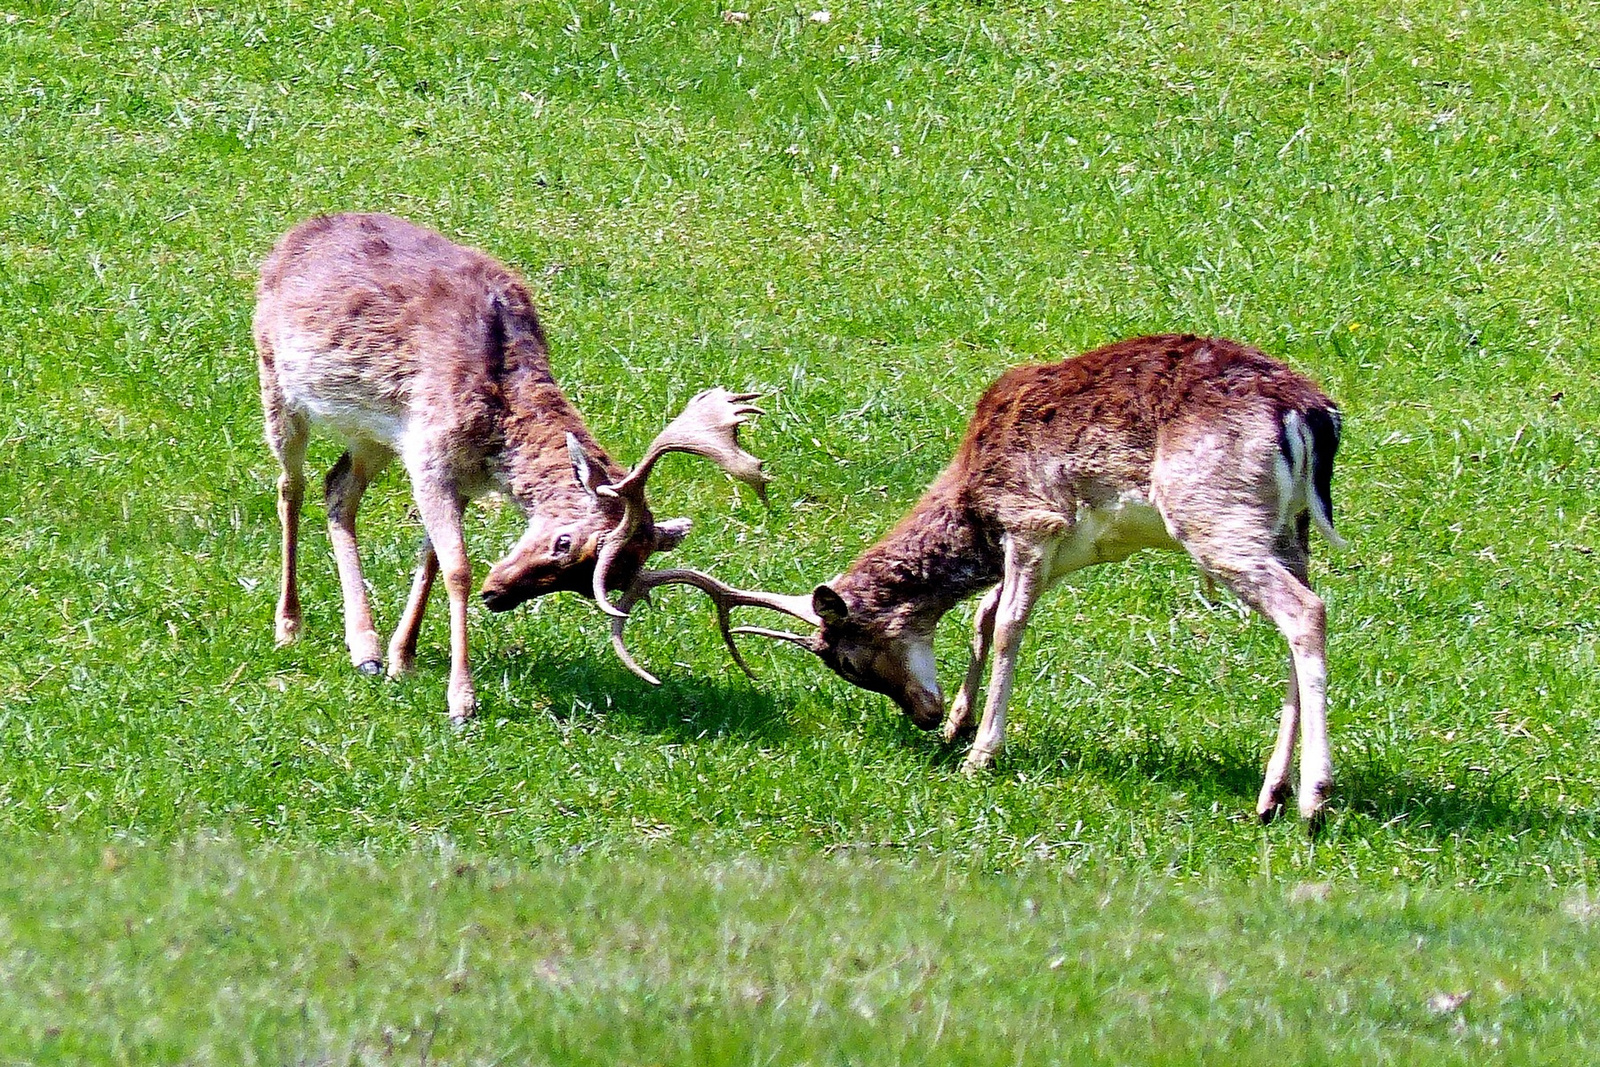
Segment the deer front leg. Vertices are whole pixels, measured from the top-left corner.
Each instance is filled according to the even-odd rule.
[[[434,581],[439,571],[439,562],[431,541],[425,535],[407,603],[389,645],[387,674],[392,678],[397,678],[413,670],[418,639],[428,598]]]
[[[471,566],[467,555],[462,526],[465,501],[455,490],[434,484],[414,476],[415,496],[439,572],[443,577],[449,600],[451,631],[451,667],[448,691],[448,709],[452,722],[459,724],[476,714],[477,702],[468,655],[467,621],[472,582]],[[419,598],[414,583],[412,599],[425,600],[425,595]],[[426,565],[419,570],[419,581]]]
[[[1044,553],[1040,546],[1020,543],[1008,537],[1003,575],[993,621],[994,662],[987,692],[984,713],[972,748],[962,765],[962,771],[969,775],[989,767],[1002,750],[1007,707],[1015,671],[1016,658],[1022,636],[1043,584]]]
[[[983,674],[993,639],[995,616],[1003,586],[998,584],[981,599],[974,620],[974,632],[971,644],[968,668],[960,691],[951,706],[941,732],[942,739],[950,744],[973,729],[973,709],[976,705]]]
[[[356,514],[366,488],[390,458],[386,452],[353,448],[341,456],[325,478],[325,496],[329,534],[341,584],[346,643],[352,663],[363,674],[377,674],[382,670],[381,645],[373,621],[364,582],[355,531]]]

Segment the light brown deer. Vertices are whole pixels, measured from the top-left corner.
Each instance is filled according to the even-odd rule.
[[[402,219],[376,214],[341,214],[308,220],[285,234],[261,267],[254,325],[268,444],[282,465],[278,508],[282,529],[282,576],[275,631],[280,645],[297,639],[303,622],[296,577],[298,528],[305,483],[303,465],[313,424],[343,439],[348,447],[324,480],[329,531],[342,589],[346,640],[352,661],[364,674],[382,671],[383,654],[364,586],[355,533],[356,510],[370,481],[397,456],[406,470],[426,535],[407,604],[388,647],[388,673],[394,677],[412,669],[424,608],[435,578],[442,572],[449,598],[451,627],[450,716],[460,722],[477,707],[465,632],[472,575],[461,524],[467,500],[496,490],[508,496],[528,515],[527,529],[507,556],[492,567],[480,592],[489,609],[501,612],[549,591],[566,590],[592,595],[607,613],[618,615],[605,594],[650,579],[646,558],[679,545],[690,528],[687,518],[656,522],[645,501],[645,483],[658,457],[673,450],[707,457],[765,497],[761,462],[738,447],[737,427],[755,413],[754,394],[703,392],[661,433],[632,472],[624,471],[600,448],[552,375],[543,331],[524,283],[495,259]],[[679,569],[676,580],[705,587],[705,575]],[[624,662],[643,678],[656,681],[628,656],[616,638]],[[718,618],[737,661],[723,609]]]
[[[981,723],[963,766],[969,772],[988,766],[1000,754],[1019,641],[1039,596],[1061,577],[1092,564],[1122,560],[1141,548],[1183,549],[1212,577],[1274,623],[1290,644],[1289,680],[1278,733],[1256,809],[1267,820],[1284,805],[1297,732],[1302,742],[1298,801],[1302,816],[1316,817],[1331,787],[1331,764],[1325,724],[1325,610],[1308,584],[1309,526],[1340,545],[1332,524],[1331,473],[1340,433],[1339,410],[1312,382],[1255,349],[1223,339],[1157,335],[1124,341],[1051,365],[1017,367],[1000,377],[981,398],[956,457],[907,516],[836,579],[817,587],[809,599],[721,589],[718,608],[754,603],[789,613],[818,628],[808,635],[745,627],[733,630],[788,640],[814,652],[843,679],[892,698],[919,727],[942,726],[947,742],[970,733],[984,666],[992,648],[994,659]],[[987,588],[976,614],[969,668],[946,717],[932,645],[936,624],[956,603]]]

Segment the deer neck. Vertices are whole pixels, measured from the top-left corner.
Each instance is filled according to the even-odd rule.
[[[626,474],[595,441],[575,407],[547,372],[511,374],[502,382],[505,404],[501,425],[501,465],[503,478],[510,494],[525,511],[554,508],[570,502],[571,511],[591,506],[588,495],[574,475],[566,438],[570,432],[594,461],[604,468],[608,481],[616,482]]]
[[[857,559],[841,578],[830,584],[851,604],[852,613],[860,613],[863,623],[890,636],[910,632],[930,637],[942,616],[963,600],[1001,579],[1003,558],[997,542],[989,537],[959,491],[959,479],[948,470],[899,524]]]

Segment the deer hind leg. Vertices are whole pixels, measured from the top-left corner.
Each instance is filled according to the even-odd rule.
[[[1299,725],[1301,703],[1298,673],[1291,645],[1287,684],[1276,743],[1268,763],[1257,805],[1257,813],[1262,822],[1270,822],[1282,811],[1288,796],[1293,756]],[[1276,552],[1281,562],[1300,583],[1309,589],[1309,516],[1301,513],[1296,523],[1294,536],[1280,543]]]
[[[388,677],[395,678],[410,672],[414,668],[416,647],[428,598],[439,569],[438,558],[430,539],[424,536],[418,562],[407,603],[388,647]]]
[[[1288,678],[1275,746],[1267,764],[1262,787],[1258,796],[1257,813],[1263,823],[1272,822],[1281,812],[1286,802],[1290,786],[1290,772],[1299,725],[1300,703],[1297,673],[1291,653],[1288,670]]]
[[[355,530],[356,514],[363,495],[370,482],[390,462],[391,454],[381,448],[352,445],[338,460],[325,478],[325,496],[329,534],[341,583],[346,644],[353,664],[364,674],[378,674],[382,669],[382,648],[374,624],[364,583]]]
[[[1290,654],[1290,693],[1284,701],[1277,742],[1268,765],[1258,803],[1258,815],[1269,820],[1283,800],[1297,729],[1301,748],[1298,804],[1301,815],[1309,820],[1318,816],[1332,787],[1332,770],[1326,723],[1326,614],[1324,604],[1305,581],[1303,557],[1285,559],[1270,554],[1250,564],[1202,562],[1250,606],[1274,623],[1288,643]]]
[[[454,489],[418,475],[413,469],[414,494],[431,548],[422,559],[407,611],[408,619],[414,604],[418,619],[427,593],[422,578],[429,570],[428,557],[432,557],[438,573],[442,574],[449,599],[451,630],[451,668],[448,692],[448,707],[451,720],[459,724],[476,713],[477,703],[468,654],[467,619],[472,582],[471,568],[465,545],[462,520],[466,501]],[[404,628],[396,634],[397,642]]]
[[[289,410],[279,388],[269,350],[264,348],[259,367],[267,443],[283,468],[277,482],[279,518],[281,531],[281,565],[279,597],[275,611],[275,638],[280,647],[297,640],[302,630],[302,613],[297,584],[298,531],[305,489],[304,464],[310,432],[309,423],[305,416]]]
[[[1030,615],[1044,586],[1045,552],[1041,546],[1007,537],[1003,577],[997,593],[989,594],[995,598],[992,640],[994,659],[983,715],[971,750],[962,765],[963,772],[970,774],[988,767],[1002,751],[1007,708],[1015,671],[1017,652]]]
[[[1258,813],[1269,819],[1283,799],[1297,733],[1300,746],[1299,810],[1304,817],[1316,818],[1331,788],[1332,774],[1326,726],[1325,606],[1308,584],[1308,516],[1284,514],[1293,492],[1279,454],[1277,416],[1267,410],[1237,413],[1225,447],[1217,447],[1205,425],[1166,427],[1151,474],[1152,498],[1164,518],[1169,534],[1211,575],[1275,625],[1287,641],[1290,654],[1289,693],[1284,700],[1277,739],[1258,800]]]
[[[951,706],[940,735],[946,743],[951,743],[973,730],[973,712],[993,639],[994,623],[1002,588],[998,583],[981,600],[974,619],[974,629],[967,672],[960,691]]]

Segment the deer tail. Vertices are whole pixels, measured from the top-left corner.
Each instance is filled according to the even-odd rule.
[[[1342,418],[1338,407],[1328,402],[1308,409],[1285,411],[1280,422],[1280,446],[1296,498],[1302,494],[1313,522],[1324,539],[1335,548],[1346,548],[1346,542],[1334,529],[1331,484],[1334,460],[1340,441]]]

